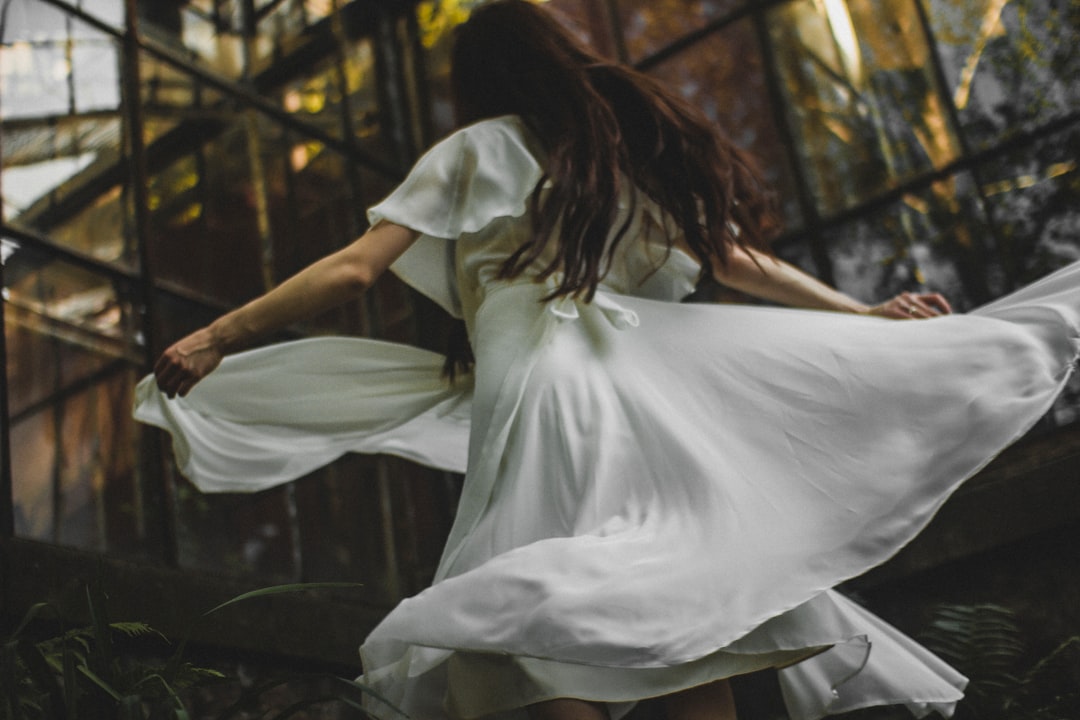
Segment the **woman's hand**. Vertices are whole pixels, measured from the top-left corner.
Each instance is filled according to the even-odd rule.
[[[164,352],[153,367],[159,389],[170,398],[187,395],[191,388],[219,365],[224,355],[221,345],[209,328],[204,328],[176,342]]]
[[[934,293],[914,293],[904,292],[883,303],[869,308],[867,314],[896,319],[923,319],[951,313],[951,307],[942,294]]]
[[[185,396],[195,384],[217,367],[225,355],[251,345],[253,341],[302,320],[313,317],[360,295],[419,237],[420,232],[383,220],[348,246],[314,263],[260,297],[224,315],[209,326],[189,335],[167,349],[155,364],[154,371],[159,389],[169,397]]]
[[[789,263],[756,250],[737,246],[732,248],[725,264],[716,263],[713,269],[714,279],[723,284],[751,295],[793,307],[863,314],[899,319],[928,318],[951,313],[951,306],[942,295],[935,293],[903,293],[877,306],[868,306],[824,284]]]

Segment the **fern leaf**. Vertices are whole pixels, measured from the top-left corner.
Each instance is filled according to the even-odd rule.
[[[168,642],[168,638],[160,632],[143,622],[113,622],[108,625],[111,629],[119,632],[129,637],[143,637],[148,635],[152,635]]]

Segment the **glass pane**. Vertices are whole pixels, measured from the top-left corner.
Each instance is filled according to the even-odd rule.
[[[313,140],[303,138],[265,118],[260,118],[258,124],[261,165],[265,180],[271,243],[263,261],[269,260],[272,267],[271,281],[281,282],[318,259],[345,246],[359,235],[364,223],[362,205],[354,196],[352,175],[356,169],[338,153]],[[358,305],[350,302],[304,324],[312,332],[343,331],[359,331],[362,326]]]
[[[743,20],[713,34],[670,59],[652,68],[650,72],[667,87],[677,91],[702,110],[739,146],[755,155],[768,182],[779,194],[787,226],[794,228],[801,225],[796,185],[786,152],[774,123],[761,53],[751,20]]]
[[[878,212],[843,225],[825,235],[836,286],[858,299],[870,303],[880,302],[902,291],[932,291],[944,293],[957,311],[967,310],[1002,294],[1002,274],[989,233],[988,223],[973,181],[969,175],[963,174],[935,183],[928,190],[912,194]]]
[[[161,162],[155,154],[161,154],[173,141],[168,140],[161,143],[162,151],[154,151],[153,144],[178,128],[183,128],[185,134],[198,134],[204,127],[210,132],[223,121],[233,118],[238,114],[235,105],[227,102],[221,94],[208,88],[191,75],[146,53],[140,55],[141,91],[140,97],[144,110],[144,142],[148,148],[151,163]]]
[[[77,21],[64,18],[45,5],[34,2],[9,9],[17,40],[0,48],[0,153],[3,159],[2,182],[5,221],[42,234],[99,259],[130,264],[136,260],[123,196],[126,171],[120,107],[119,48],[113,39]]]
[[[288,0],[254,4],[253,15],[248,13],[243,2],[235,0],[183,0],[167,3],[156,0],[138,0],[142,31],[159,42],[183,47],[195,61],[229,78],[257,78],[298,52],[309,52],[314,48],[319,54],[330,54],[333,49],[329,19],[336,3],[332,0]],[[251,35],[250,58],[245,58],[244,35]],[[244,28],[254,29],[252,34]]]
[[[280,105],[287,111],[307,121],[329,135],[342,138],[345,129],[344,102],[348,103],[351,129],[361,148],[389,160],[395,156],[383,129],[383,120],[379,108],[374,45],[369,37],[349,42],[341,61],[334,55],[330,55],[304,68],[303,72],[283,84],[280,90]]]
[[[210,302],[240,303],[265,290],[261,256],[264,245],[258,214],[257,188],[248,160],[247,150],[248,134],[241,122],[228,123],[210,137],[185,137],[188,153],[151,176],[149,186],[151,214],[150,248],[157,277],[203,296]]]
[[[0,93],[3,118],[43,118],[53,115],[105,109],[114,110],[120,106],[119,50],[113,38],[39,0],[28,0],[7,9],[4,43],[0,48],[0,65],[3,81]]]
[[[370,38],[361,38],[349,43],[344,56],[344,69],[352,130],[362,149],[392,161],[395,155],[391,145],[391,139],[384,127],[384,120],[379,106],[374,44]]]
[[[327,58],[304,70],[303,77],[288,82],[282,89],[281,100],[282,107],[287,111],[297,115],[330,135],[341,137],[343,129],[341,84],[338,64],[334,58]]]
[[[118,43],[109,36],[87,31],[79,32],[80,23],[73,22],[73,37],[70,50],[72,75],[70,83],[75,113],[86,113],[97,110],[116,111],[121,105],[120,50]]]
[[[5,265],[5,320],[16,530],[20,536],[97,550],[136,552],[145,526],[135,481],[136,433],[130,412],[138,355],[134,351],[131,305],[110,280],[8,242],[10,254]]]
[[[700,29],[711,21],[719,19],[748,4],[748,0],[618,0],[619,13],[630,62],[637,61],[659,50],[686,35]]]
[[[0,51],[0,109],[5,120],[18,117],[42,117],[68,113],[71,109],[74,101],[69,88],[71,65],[66,53],[71,46],[68,21],[64,13],[40,0],[29,0],[19,3],[5,5],[4,36]]]
[[[149,244],[157,277],[213,301],[239,303],[263,291],[267,281],[261,260],[269,235],[265,181],[258,149],[257,115],[203,89],[194,79],[145,56],[142,61],[144,102],[147,108],[146,143],[150,176],[147,190],[150,213]]]
[[[984,146],[1005,135],[1037,126],[1075,111],[1080,100],[1080,52],[1080,3],[1040,0],[922,0],[927,10],[943,63],[950,94],[958,109],[964,131],[974,146]]]
[[[137,554],[139,537],[139,494],[135,488],[135,428],[129,411],[136,374],[130,367],[117,366],[83,390],[70,393],[12,424],[13,476],[18,535],[91,550]]]
[[[156,0],[137,0],[141,34],[163,44],[183,47],[187,57],[227,77],[236,78],[242,76],[244,71],[243,40],[241,32],[241,4],[227,0],[197,0],[173,2],[160,2]]]
[[[1024,285],[1070,262],[1080,259],[1080,170],[1077,153],[1080,142],[1080,128],[1074,126],[1070,131],[1043,138],[1036,143],[998,154],[978,169],[1000,237],[1003,259],[1010,287]]]
[[[332,51],[330,20],[336,6],[348,4],[341,0],[282,0],[278,2],[262,2],[256,12],[256,37],[253,59],[257,73],[301,48],[309,49],[313,45],[323,47],[326,52]]]
[[[76,7],[104,22],[109,24],[118,29],[123,29],[125,25],[124,10],[124,0],[75,0]]]
[[[24,317],[23,325],[34,330],[36,338],[61,338],[66,342],[85,349],[105,359],[127,358],[137,363],[140,357],[131,350],[134,334],[131,323],[133,318],[128,289],[120,287],[106,277],[55,259],[43,252],[11,241],[4,241],[8,255],[4,269],[4,299],[13,317]],[[23,403],[32,403],[41,399],[35,379],[44,367],[37,360],[25,366],[27,374],[11,387],[9,401],[14,412]],[[62,379],[66,383],[78,380],[65,374]]]
[[[5,121],[0,129],[0,147],[3,157],[4,216],[9,223],[50,237],[67,246],[102,260],[133,266],[136,261],[136,251],[130,220],[122,121],[117,113],[91,116],[65,116],[47,123],[28,121]]]
[[[876,195],[906,179],[948,163],[959,155],[959,144],[950,127],[929,63],[929,51],[913,0],[839,0],[827,3],[798,0],[774,8],[768,15],[770,35],[798,151],[822,213],[828,215]]]
[[[85,207],[69,207],[70,217],[55,217],[55,224],[43,229],[53,239],[91,255],[98,259],[118,263],[132,270],[136,269],[138,252],[134,236],[130,185],[126,180],[124,185],[116,185],[87,200]]]
[[[349,186],[348,164],[342,156],[315,141],[291,140],[290,133],[279,133],[274,137],[268,133],[281,130],[268,121],[259,126],[263,133],[264,168],[271,193],[270,198],[274,246],[275,280],[280,282],[311,263],[351,242],[358,234],[359,214]]]

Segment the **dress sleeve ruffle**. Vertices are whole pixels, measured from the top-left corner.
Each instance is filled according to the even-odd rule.
[[[455,243],[464,236],[479,232],[498,218],[522,216],[527,210],[530,195],[542,177],[543,171],[528,140],[528,132],[521,120],[513,115],[485,121],[463,128],[431,148],[417,163],[404,181],[384,200],[367,211],[371,226],[385,220],[419,231],[422,236],[390,267],[405,282],[434,300],[455,317],[461,317],[461,306],[455,276]]]

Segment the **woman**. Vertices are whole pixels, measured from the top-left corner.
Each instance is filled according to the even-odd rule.
[[[290,480],[348,450],[393,452],[467,473],[461,504],[432,588],[400,604],[362,646],[366,682],[416,719],[523,713],[546,719],[619,717],[640,698],[663,697],[671,720],[735,717],[727,677],[777,667],[792,717],[809,719],[879,703],[905,703],[917,714],[952,711],[965,680],[920,646],[829,588],[889,558],[924,526],[951,491],[1039,418],[1062,386],[1075,356],[1080,297],[1076,265],[968,317],[953,316],[939,294],[905,294],[869,307],[820,283],[767,253],[773,217],[752,164],[691,108],[644,77],[591,55],[536,6],[521,0],[500,0],[480,8],[460,32],[453,60],[457,108],[464,127],[428,152],[396,191],[368,213],[373,228],[356,242],[166,350],[155,369],[157,387],[140,385],[138,416],[173,431],[179,463],[201,488],[253,490]],[[253,339],[354,297],[389,267],[465,322],[476,354],[475,371],[449,384],[438,380],[440,360],[425,352],[362,340],[312,340],[255,351],[221,361]],[[679,304],[705,273],[732,288],[804,310]],[[881,318],[924,318],[928,322],[892,323]]]

